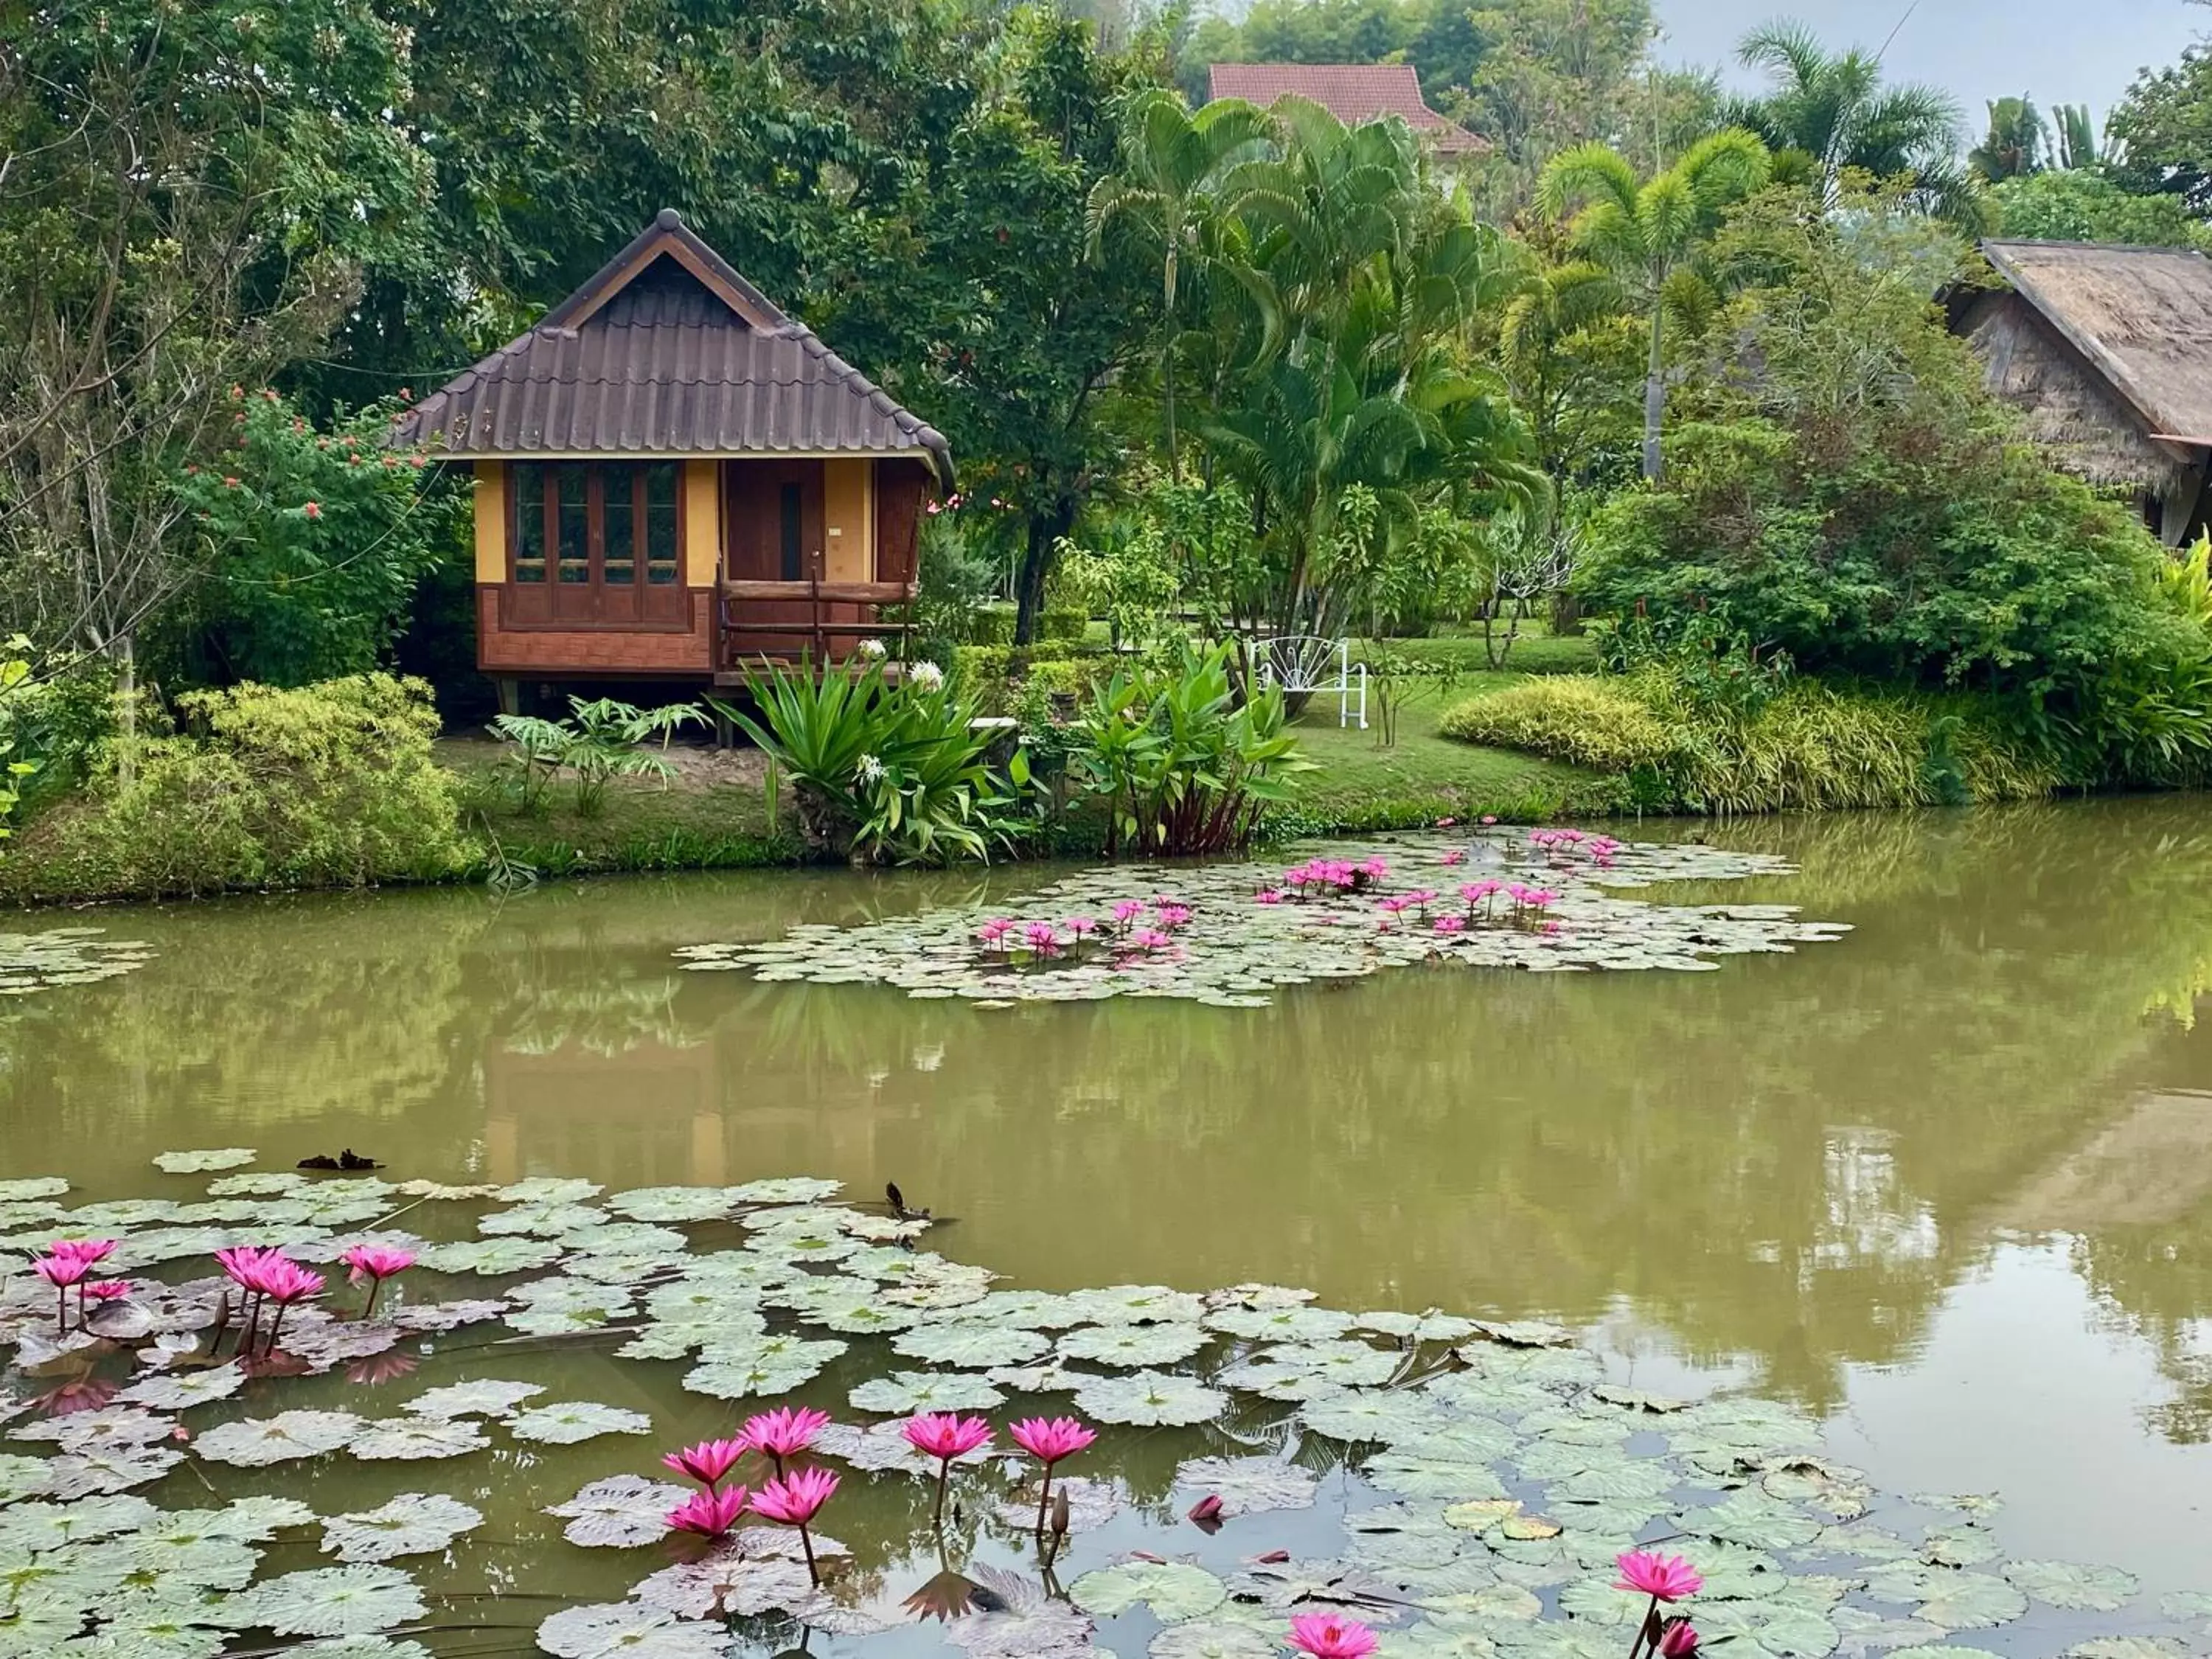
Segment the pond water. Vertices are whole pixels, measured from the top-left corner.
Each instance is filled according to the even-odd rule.
[[[66,1175],[78,1199],[189,1194],[149,1161],[171,1147],[257,1147],[264,1170],[349,1146],[385,1162],[389,1177],[507,1183],[543,1174],[629,1188],[819,1175],[866,1199],[891,1181],[941,1218],[929,1248],[1046,1291],[1133,1281],[1200,1291],[1253,1279],[1310,1289],[1328,1308],[1425,1310],[1570,1325],[1627,1386],[1682,1395],[1729,1389],[1790,1402],[1824,1421],[1830,1450],[1893,1492],[2000,1492],[1990,1528],[2005,1554],[2111,1563],[2151,1591],[2212,1591],[2203,1523],[2212,1448],[2212,1032],[2192,1018],[2212,984],[2212,814],[2180,799],[1915,817],[1853,816],[1636,832],[1784,856],[1800,872],[1690,890],[1688,899],[1784,902],[1853,931],[1790,954],[1724,957],[1714,972],[1546,975],[1431,966],[1280,990],[1256,1010],[1138,1000],[982,1009],[876,986],[786,984],[684,969],[677,949],[986,900],[1009,910],[1054,873],[702,876],[551,886],[508,896],[434,891],[96,911],[65,918],[152,945],[152,959],[119,978],[37,993],[0,1010],[0,1178]],[[727,1423],[729,1410],[589,1351],[517,1360],[570,1396],[654,1410],[677,1434]],[[556,1450],[556,1498],[610,1468],[652,1468],[647,1442]],[[324,1472],[311,1496],[325,1513],[436,1481],[431,1463],[399,1482]],[[501,1581],[530,1594],[550,1589],[518,1562]]]

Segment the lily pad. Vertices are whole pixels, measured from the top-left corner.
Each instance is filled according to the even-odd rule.
[[[987,1412],[1003,1403],[1006,1395],[984,1377],[967,1372],[898,1371],[855,1385],[848,1395],[854,1409],[890,1415],[905,1416],[921,1413]]]
[[[422,1618],[428,1609],[413,1580],[402,1570],[380,1565],[350,1565],[295,1572],[264,1583],[241,1596],[240,1610],[251,1623],[278,1634],[332,1637],[372,1633]]]
[[[1189,1377],[1157,1371],[1140,1371],[1124,1376],[1102,1377],[1086,1383],[1074,1393],[1078,1409],[1103,1422],[1146,1425],[1184,1425],[1212,1420],[1227,1408],[1228,1396]]]
[[[545,1513],[568,1521],[562,1534],[571,1543],[591,1547],[630,1548],[663,1538],[667,1530],[666,1515],[694,1495],[689,1488],[633,1474],[619,1474],[586,1485],[571,1500],[547,1508]]]
[[[1220,1513],[1225,1519],[1261,1511],[1307,1509],[1314,1504],[1319,1484],[1308,1470],[1269,1456],[1237,1458],[1206,1457],[1187,1462],[1176,1473],[1174,1484],[1178,1492],[1215,1497],[1220,1500]]]
[[[579,1605],[552,1614],[539,1624],[534,1638],[540,1651],[561,1659],[722,1659],[730,1644],[726,1631],[718,1624],[685,1620],[635,1602]]]
[[[1199,1618],[1217,1609],[1226,1598],[1226,1588],[1220,1577],[1198,1566],[1174,1562],[1130,1562],[1091,1571],[1077,1579],[1068,1589],[1074,1605],[1097,1618],[1115,1618],[1140,1605],[1164,1624],[1178,1624]]]
[[[362,1433],[362,1419],[348,1413],[292,1410],[263,1419],[249,1419],[219,1425],[199,1435],[193,1449],[203,1459],[246,1467],[263,1467],[282,1462],[324,1455],[349,1445]]]
[[[1036,1358],[1051,1346],[1045,1338],[1032,1330],[980,1322],[948,1321],[901,1333],[890,1339],[895,1352],[931,1363],[981,1370],[1019,1364]]]
[[[2017,1618],[2027,1610],[2027,1598],[2016,1588],[1994,1575],[1963,1571],[1952,1572],[1917,1610],[1917,1617],[1947,1630],[1987,1628]]]
[[[406,1411],[421,1417],[447,1419],[485,1415],[505,1415],[522,1402],[545,1392],[545,1385],[521,1381],[485,1378],[434,1389],[406,1403]]]
[[[1179,1324],[1120,1324],[1083,1328],[1068,1332],[1060,1339],[1059,1352],[1064,1358],[1127,1367],[1148,1367],[1176,1364],[1200,1352],[1212,1339],[1209,1332],[1196,1326]]]
[[[178,1174],[206,1173],[240,1167],[252,1163],[258,1154],[253,1148],[233,1148],[167,1152],[157,1154],[152,1160],[155,1166],[167,1173]]]
[[[2118,1611],[2136,1596],[2140,1584],[2133,1575],[2115,1568],[2048,1560],[2029,1560],[2010,1563],[2002,1569],[2003,1577],[2017,1589],[2037,1600],[2063,1609],[2110,1613]]]
[[[489,1443],[475,1423],[468,1419],[402,1416],[375,1421],[351,1442],[350,1455],[363,1461],[414,1461],[453,1457],[484,1449]]]
[[[397,1557],[444,1551],[457,1536],[480,1525],[483,1517],[478,1510],[443,1494],[403,1493],[373,1510],[329,1517],[324,1523],[323,1550],[346,1563],[380,1563]]]
[[[574,1443],[610,1433],[641,1434],[651,1432],[653,1425],[650,1417],[641,1413],[592,1402],[578,1402],[538,1407],[519,1413],[507,1421],[508,1431],[519,1439],[560,1444]]]

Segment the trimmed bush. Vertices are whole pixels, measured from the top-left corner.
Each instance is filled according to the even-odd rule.
[[[1472,698],[1447,711],[1438,721],[1441,734],[1463,742],[1517,750],[1604,771],[1620,773],[1665,765],[1674,750],[1674,735],[1625,680],[1588,675],[1543,677]]]
[[[2061,781],[2054,769],[2003,738],[1977,706],[1963,697],[1867,690],[1809,680],[1794,681],[1753,708],[1735,711],[1698,701],[1670,674],[1650,670],[1616,678],[1580,677],[1538,679],[1470,700],[1445,714],[1440,728],[1447,737],[1530,752],[1626,775],[1643,805],[1723,814],[1923,805],[2039,798]]]
[[[1599,666],[1595,642],[1588,636],[1553,635],[1539,631],[1523,631],[1511,647],[1502,672],[1537,675],[1587,674]],[[1376,654],[1397,655],[1425,665],[1448,665],[1462,672],[1492,672],[1485,644],[1479,636],[1449,635],[1359,641],[1353,647],[1354,661]]]
[[[43,819],[11,861],[9,886],[22,896],[97,893],[193,894],[239,887],[356,884],[450,878],[465,866],[471,853],[460,830],[454,777],[433,763],[431,744],[439,726],[426,683],[370,673],[287,690],[252,684],[180,698],[183,732],[138,741],[125,764],[117,742],[101,746],[87,795]]]

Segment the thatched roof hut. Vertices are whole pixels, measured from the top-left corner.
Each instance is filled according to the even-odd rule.
[[[2054,463],[2094,483],[2133,490],[2148,526],[2176,546],[2204,524],[2207,464],[2212,458],[2212,260],[2188,249],[2031,241],[1989,241],[1982,250],[2007,287],[1977,293],[1954,307],[1954,324],[1985,362],[1989,387],[2025,411],[2030,437],[2051,452]]]

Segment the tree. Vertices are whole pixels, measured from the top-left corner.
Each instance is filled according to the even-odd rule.
[[[2107,123],[2108,162],[2118,182],[2139,193],[2165,193],[2180,197],[2196,216],[2212,216],[2212,44],[2188,48],[2179,64],[2141,75],[2111,114]]]
[[[1504,310],[1496,351],[1516,403],[1531,425],[1539,462],[1555,483],[1632,475],[1641,424],[1638,388],[1645,359],[1641,331],[1614,274],[1594,261],[1570,257],[1554,264],[1538,255],[1528,277]]]
[[[1539,206],[1555,222],[1573,213],[1569,239],[1577,249],[1612,273],[1650,309],[1650,327],[1645,382],[1643,469],[1645,478],[1656,481],[1662,474],[1661,430],[1665,399],[1665,315],[1670,304],[1680,307],[1691,297],[1683,290],[1698,285],[1689,262],[1717,227],[1723,208],[1758,191],[1766,183],[1771,161],[1765,147],[1748,131],[1731,130],[1704,138],[1668,170],[1641,184],[1629,161],[1607,146],[1587,144],[1553,158],[1539,184]]]
[[[2098,134],[2087,105],[2061,105],[2055,106],[2056,137],[2055,164],[2057,168],[2069,171],[2094,167],[2100,161]]]
[[[2051,129],[2032,101],[2024,96],[2005,98],[1988,102],[1989,129],[1984,141],[1968,154],[1968,164],[1983,180],[1992,183],[2032,175],[2042,170],[2052,147]]]
[[[2171,194],[2136,195],[2100,169],[2051,169],[2029,177],[2006,180],[1991,191],[2003,235],[2024,239],[2197,247],[2212,252],[2212,228],[2191,215],[2185,198]]]
[[[1814,183],[1825,200],[1837,198],[1845,171],[1861,171],[1881,180],[1911,175],[1917,198],[1929,210],[1972,223],[1980,211],[1972,179],[1956,161],[1962,113],[1947,93],[1918,83],[1885,87],[1878,58],[1856,48],[1839,53],[1829,52],[1805,25],[1784,21],[1754,30],[1740,43],[1738,58],[1746,67],[1766,70],[1774,83],[1765,96],[1736,102],[1728,118],[1760,136],[1778,157],[1778,171],[1784,176],[1801,174]]]
[[[1119,137],[1120,171],[1094,184],[1086,207],[1086,235],[1091,257],[1098,260],[1108,233],[1121,228],[1159,261],[1162,275],[1159,362],[1170,479],[1181,482],[1176,403],[1179,282],[1183,260],[1205,258],[1205,224],[1218,209],[1223,181],[1235,167],[1264,154],[1272,129],[1263,112],[1238,100],[1218,100],[1191,114],[1176,93],[1151,87],[1132,97],[1122,112]]]
[[[1209,449],[1250,501],[1265,553],[1266,589],[1244,605],[1282,633],[1333,633],[1364,599],[1363,586],[1413,530],[1423,502],[1445,494],[1462,506],[1542,505],[1549,497],[1526,427],[1512,409],[1501,376],[1475,362],[1470,343],[1478,316],[1501,305],[1518,280],[1518,262],[1496,232],[1475,223],[1425,185],[1410,130],[1395,119],[1349,129],[1321,107],[1291,100],[1278,108],[1284,131],[1280,155],[1241,170],[1234,198],[1255,281],[1269,293],[1280,344],[1237,379],[1204,428]]]
[[[232,386],[262,385],[284,364],[319,348],[355,295],[360,264],[411,240],[418,228],[422,171],[388,113],[406,97],[400,32],[349,0],[246,0],[218,9],[142,0],[69,1],[11,16],[0,40],[0,290],[11,323],[0,356],[0,580],[10,627],[113,657],[130,691],[140,632],[201,574],[176,479],[188,461],[210,457],[233,426]]]

